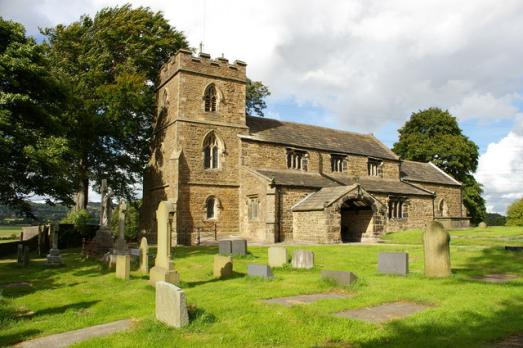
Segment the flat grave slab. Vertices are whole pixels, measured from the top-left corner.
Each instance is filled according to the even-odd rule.
[[[487,274],[489,275],[477,276],[471,277],[475,280],[486,282],[495,283],[505,283],[518,278],[518,276],[513,274]]]
[[[398,302],[385,304],[372,307],[367,307],[359,309],[342,311],[335,314],[338,317],[360,320],[373,323],[380,323],[396,319],[400,319],[429,308],[428,306],[413,303]]]
[[[309,304],[321,300],[326,299],[330,299],[349,298],[353,296],[348,294],[324,293],[319,293],[317,294],[312,294],[292,296],[288,297],[274,298],[264,300],[265,303],[273,304],[277,304],[285,306],[290,307],[294,305],[298,305]]]
[[[0,288],[16,288],[31,287],[33,286],[32,283],[23,281],[19,282],[17,282],[0,284]]]
[[[493,348],[512,348],[523,347],[523,332],[522,332],[510,336],[492,345]]]

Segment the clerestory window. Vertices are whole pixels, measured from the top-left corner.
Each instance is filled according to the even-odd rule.
[[[217,108],[217,94],[216,87],[212,84],[206,88],[204,95],[204,108],[205,112],[215,112]]]
[[[331,171],[334,172],[343,172],[347,171],[347,164],[346,157],[341,155],[331,155]]]
[[[382,166],[383,162],[379,160],[371,159],[369,159],[368,162],[368,175],[371,176],[381,176],[382,174]]]
[[[292,149],[288,149],[287,152],[287,167],[290,169],[295,169],[307,171],[308,169],[308,156],[307,152],[299,150]]]

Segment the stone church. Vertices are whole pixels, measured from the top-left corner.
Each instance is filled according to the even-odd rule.
[[[192,55],[191,51],[181,50],[162,67],[157,95],[158,111],[154,119],[154,132],[149,163],[144,176],[144,201],[141,214],[141,228],[154,239],[156,231],[155,211],[160,201],[170,201],[172,208],[170,224],[174,244],[194,244],[202,240],[227,238],[236,236],[259,242],[302,242],[329,243],[374,241],[387,232],[423,227],[427,222],[436,219],[449,227],[467,226],[469,221],[463,203],[462,184],[432,164],[402,160],[371,134],[363,134],[260,117],[245,116],[246,83],[246,64],[241,61],[230,62],[224,58],[213,59],[207,54]]]

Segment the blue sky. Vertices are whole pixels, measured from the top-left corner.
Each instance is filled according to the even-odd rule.
[[[452,0],[329,0],[269,0],[263,1],[223,0],[166,1],[158,0],[72,0],[65,2],[58,0],[0,0],[0,15],[23,23],[30,35],[38,35],[38,28],[70,23],[84,14],[94,15],[100,8],[131,2],[133,6],[148,6],[163,13],[173,26],[184,32],[194,48],[202,41],[205,51],[215,57],[223,55],[231,61],[238,59],[247,62],[248,77],[269,85],[272,95],[268,100],[267,116],[323,126],[374,134],[390,147],[397,139],[397,130],[413,112],[432,106],[447,109],[457,117],[465,134],[478,144],[481,154],[476,178],[483,184],[488,210],[505,213],[508,203],[523,196],[523,65],[523,46],[520,41],[523,30],[523,2],[516,0],[473,0],[456,2]]]

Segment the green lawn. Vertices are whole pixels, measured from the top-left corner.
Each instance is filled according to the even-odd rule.
[[[21,226],[1,225],[0,226],[0,243],[5,242],[9,242],[17,240],[19,240],[20,233],[22,229],[21,230]]]
[[[154,290],[138,272],[127,282],[115,279],[114,274],[101,272],[97,263],[81,260],[76,249],[63,253],[66,266],[58,269],[46,268],[43,259],[36,259],[28,269],[19,268],[12,259],[0,259],[0,283],[31,282],[33,287],[17,288],[3,288],[0,310],[0,347],[23,340],[126,318],[136,319],[134,330],[84,342],[79,347],[179,346],[188,347],[275,347],[311,347],[318,346],[343,347],[485,347],[502,338],[523,330],[523,278],[504,284],[492,284],[472,280],[470,276],[495,273],[509,273],[523,277],[523,254],[505,251],[498,246],[497,237],[523,238],[523,230],[490,228],[477,234],[474,230],[453,232],[452,244],[461,244],[451,248],[453,276],[447,279],[428,279],[423,277],[423,250],[419,244],[403,245],[345,245],[300,247],[315,251],[316,268],[309,271],[295,271],[287,268],[274,270],[275,280],[267,281],[243,277],[248,263],[266,263],[267,247],[249,247],[252,256],[233,259],[237,276],[227,280],[212,280],[212,259],[217,247],[178,247],[175,251],[175,261],[191,310],[191,325],[182,329],[170,329],[154,320]],[[334,317],[334,312],[395,301],[409,301],[429,305],[429,309],[408,318],[378,325]],[[408,277],[377,275],[377,256],[379,251],[408,251],[412,270]],[[290,307],[265,304],[261,300],[267,298],[328,291],[343,291],[353,294],[352,298],[323,300],[312,304]],[[360,277],[355,287],[340,289],[320,280],[319,269],[351,270]],[[414,241],[416,234],[410,231],[387,237],[388,242]],[[475,240],[455,238],[461,235],[480,235],[484,248],[478,248]]]

